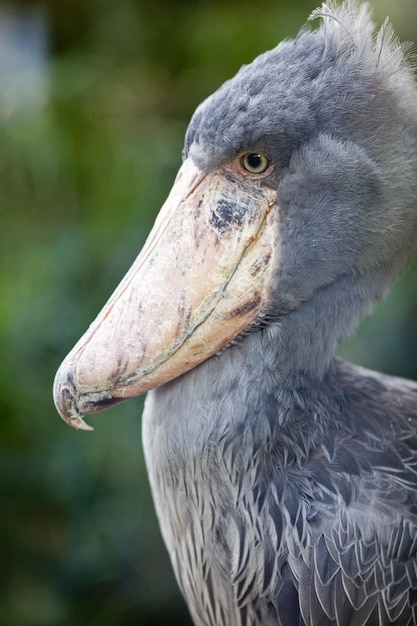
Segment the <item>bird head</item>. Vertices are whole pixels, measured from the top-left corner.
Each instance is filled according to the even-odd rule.
[[[169,196],[141,253],[101,312],[61,365],[55,378],[54,395],[59,413],[71,426],[88,428],[82,417],[174,379],[222,350],[237,338],[271,319],[279,320],[299,309],[320,291],[346,277],[361,284],[363,299],[370,303],[381,297],[410,260],[417,242],[417,91],[410,66],[387,21],[375,36],[367,5],[346,2],[338,8],[324,5],[312,15],[323,19],[317,31],[302,30],[294,41],[286,41],[256,59],[199,106],[187,130],[182,165]]]

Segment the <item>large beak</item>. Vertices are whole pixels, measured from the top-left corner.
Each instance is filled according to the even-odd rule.
[[[159,215],[143,249],[129,271],[95,320],[63,362],[56,375],[54,386],[55,404],[62,418],[71,425],[83,429],[92,429],[82,419],[83,415],[104,409],[119,401],[138,395],[173,379],[194,367],[219,351],[266,311],[272,276],[276,267],[278,229],[276,211],[272,210],[276,202],[276,192],[230,173],[227,169],[207,174],[199,170],[190,158],[181,167],[172,190]]]

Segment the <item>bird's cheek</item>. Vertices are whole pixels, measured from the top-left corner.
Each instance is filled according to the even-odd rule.
[[[143,249],[131,268],[99,315],[62,364],[55,381],[55,402],[62,417],[71,424],[83,428],[82,414],[96,412],[121,400],[137,395],[171,380],[202,362],[223,348],[265,311],[278,254],[278,234],[275,191],[258,187],[230,175],[224,170],[207,174],[201,172],[189,158],[180,170],[171,192],[159,215]]]

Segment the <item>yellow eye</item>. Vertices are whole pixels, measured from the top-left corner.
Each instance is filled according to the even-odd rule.
[[[248,153],[242,156],[241,161],[243,168],[247,171],[252,174],[261,174],[265,172],[269,165],[269,161],[268,157],[263,154],[257,153]]]

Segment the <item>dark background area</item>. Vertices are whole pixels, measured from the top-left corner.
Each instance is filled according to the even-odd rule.
[[[154,514],[141,448],[141,399],[130,401],[89,420],[96,427],[93,433],[78,432],[67,427],[56,414],[51,398],[52,379],[61,360],[88,326],[139,251],[179,167],[184,132],[195,106],[246,63],[287,36],[294,36],[316,4],[314,0],[186,0],[59,0],[0,3],[0,216],[1,220],[0,377],[1,452],[0,459],[0,626],[68,625],[73,626],[187,625],[191,624],[173,577]],[[358,333],[341,347],[342,355],[364,365],[398,375],[417,378],[416,263],[374,315],[363,322]],[[417,40],[417,4],[415,0],[373,1],[378,23],[389,13],[400,38]]]

